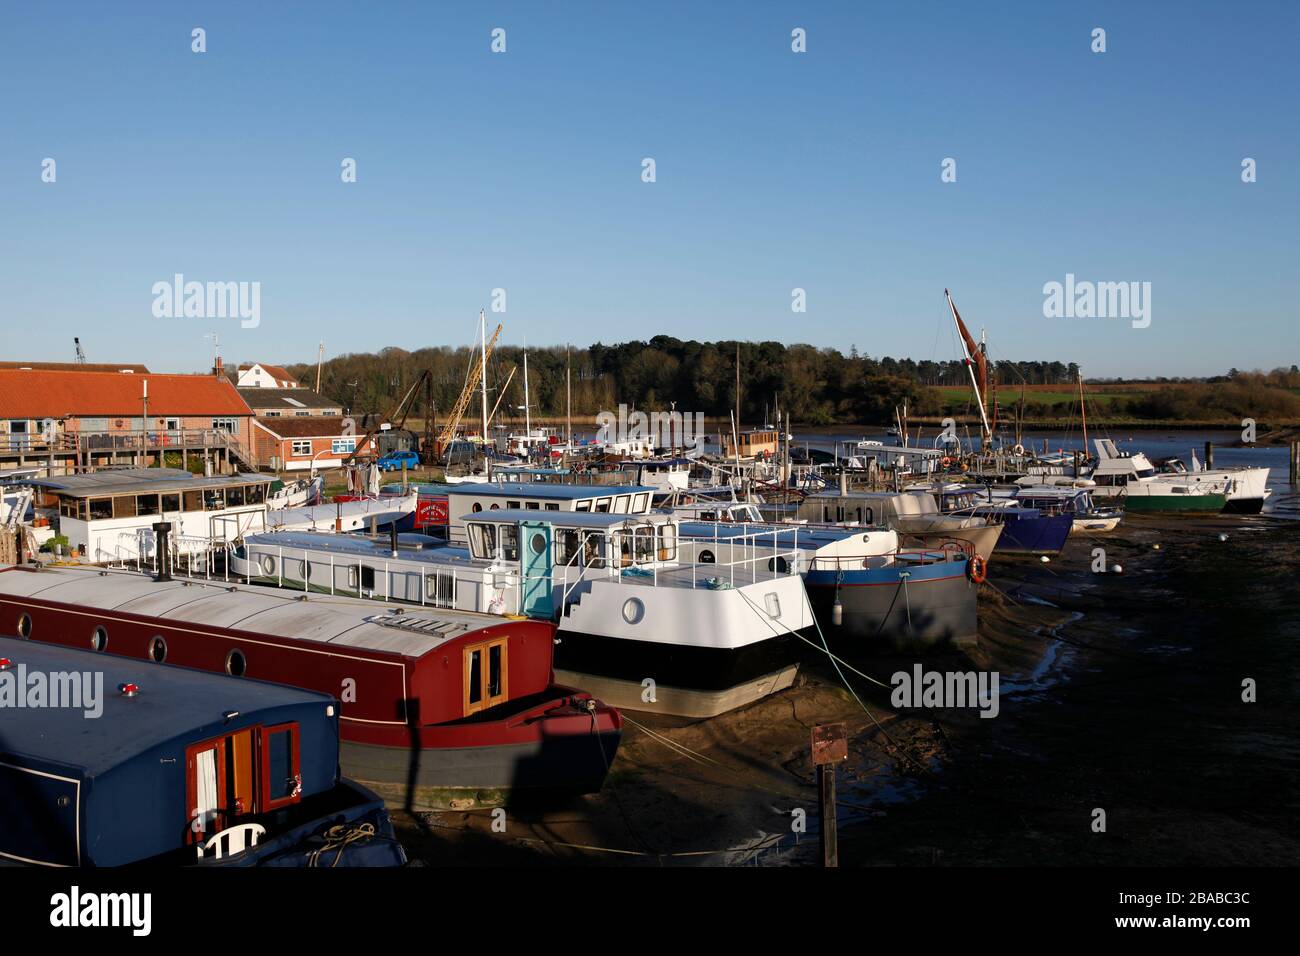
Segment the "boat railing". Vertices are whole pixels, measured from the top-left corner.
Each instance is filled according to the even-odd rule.
[[[974,548],[970,543],[954,540],[934,546],[908,547],[877,555],[833,556],[814,556],[810,562],[810,571],[838,571],[860,570],[870,567],[872,558],[883,558],[893,562],[924,565],[952,562],[960,557],[968,559],[974,555]]]

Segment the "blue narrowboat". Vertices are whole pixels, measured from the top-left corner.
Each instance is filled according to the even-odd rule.
[[[0,636],[0,859],[31,865],[100,867],[134,864],[218,866],[388,866],[406,863],[381,799],[339,774],[339,706],[328,694]]]

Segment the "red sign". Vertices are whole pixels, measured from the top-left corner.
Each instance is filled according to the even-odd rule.
[[[418,500],[415,516],[415,524],[417,528],[432,526],[445,527],[448,523],[449,509],[447,496],[421,496]]]

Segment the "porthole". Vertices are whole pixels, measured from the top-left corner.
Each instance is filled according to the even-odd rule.
[[[30,637],[32,630],[32,620],[29,614],[23,612],[18,619],[18,632],[19,636],[25,639]]]
[[[702,550],[699,554],[699,562],[707,564],[715,563],[715,556],[710,550]]]
[[[530,545],[532,550],[535,555],[540,555],[544,554],[547,548],[546,536],[539,532],[533,534],[530,540]]]
[[[472,513],[478,513],[482,511],[482,506],[480,502],[475,502],[472,506]]]
[[[276,561],[274,557],[270,555],[263,555],[260,559],[260,564],[263,574],[267,576],[274,576],[276,572]]]
[[[246,658],[242,651],[233,648],[227,655],[225,665],[226,672],[230,675],[236,677],[243,677],[246,673]]]
[[[786,558],[779,556],[768,560],[767,568],[783,574],[788,572],[789,566]]]
[[[92,633],[91,644],[92,648],[96,651],[105,651],[108,641],[108,634],[106,628],[101,625],[96,627]]]
[[[637,598],[629,598],[624,602],[622,610],[622,615],[625,621],[630,624],[637,624],[644,618],[644,606],[641,600]]]
[[[150,641],[148,647],[149,657],[155,662],[160,664],[165,662],[167,655],[167,645],[165,639],[156,634]]]

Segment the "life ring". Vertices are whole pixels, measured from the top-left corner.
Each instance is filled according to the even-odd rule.
[[[953,462],[952,458],[948,456],[944,456],[940,461],[940,466],[946,469],[951,466]]]
[[[967,571],[968,575],[971,581],[976,584],[981,584],[987,579],[987,565],[985,560],[979,555],[974,555],[968,560]]]
[[[1018,443],[1012,449],[1013,453],[1017,456],[1022,456],[1025,454],[1025,450],[1022,444]]]

